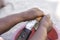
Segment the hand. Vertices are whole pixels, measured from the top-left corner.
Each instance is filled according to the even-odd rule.
[[[35,33],[30,40],[46,40],[47,38],[47,34],[48,30],[52,30],[50,29],[52,25],[53,26],[51,22],[50,17],[47,15],[45,15],[40,22],[40,25],[38,29]]]
[[[24,21],[28,20],[35,19],[35,18],[44,16],[44,12],[37,8],[31,8],[33,9],[29,9],[28,11],[23,12],[20,14],[18,15],[21,16],[17,18],[21,18],[23,21],[26,20]]]
[[[51,22],[50,17],[51,16],[47,15],[43,17],[40,23],[40,26],[46,27],[48,32],[50,31],[53,25],[52,20]]]

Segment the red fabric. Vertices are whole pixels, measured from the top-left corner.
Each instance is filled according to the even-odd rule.
[[[58,39],[58,37],[56,32],[52,27],[52,29],[48,34],[48,38],[52,40],[54,40]]]

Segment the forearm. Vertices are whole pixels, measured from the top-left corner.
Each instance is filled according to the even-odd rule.
[[[28,16],[26,14],[26,16],[23,14],[16,14],[12,15],[5,17],[1,19],[0,20],[0,34],[1,34],[6,31],[8,30],[18,23],[23,21],[31,19],[31,18],[27,18]],[[30,15],[29,17],[31,17]],[[23,16],[24,16],[24,17],[23,18]],[[34,18],[32,18],[32,19],[33,19]]]
[[[29,10],[21,13],[8,16],[1,19],[0,20],[0,34],[1,34],[6,31],[13,27],[14,25],[20,22],[33,19],[40,16],[43,16],[43,12],[42,11],[38,11],[39,9],[38,10],[34,9],[35,10]]]
[[[47,29],[44,27],[40,26],[34,35],[30,40],[46,40],[47,36]]]

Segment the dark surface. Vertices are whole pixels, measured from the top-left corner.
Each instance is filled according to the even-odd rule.
[[[32,31],[25,28],[23,30],[17,39],[18,40],[27,40],[31,32]]]

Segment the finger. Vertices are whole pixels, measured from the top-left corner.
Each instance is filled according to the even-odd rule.
[[[45,15],[42,20],[49,21],[50,20],[50,16],[49,15]]]
[[[35,18],[44,16],[43,10],[42,12],[41,10],[37,8],[33,8],[31,9],[27,10],[29,11],[24,12],[23,18],[25,19],[23,20],[27,20],[34,19]]]
[[[48,32],[50,32],[51,28],[52,30],[53,23],[50,18],[50,15],[47,15],[48,18],[49,16],[49,18],[47,22],[49,25],[47,31]]]
[[[48,27],[49,26],[49,22],[48,24],[50,17],[45,15],[40,22],[40,26],[43,26]]]
[[[49,24],[51,25],[49,26],[47,31],[50,32],[53,26],[53,22],[51,20]]]
[[[50,17],[51,16],[47,15],[45,16],[44,16],[40,24],[41,25],[47,28],[48,33],[52,28],[53,23],[52,22],[50,19]]]
[[[44,12],[41,10],[37,8],[33,8],[29,10],[34,11],[36,16],[44,16]]]

